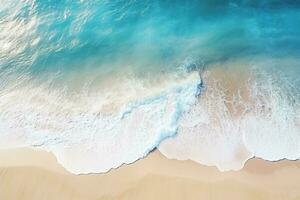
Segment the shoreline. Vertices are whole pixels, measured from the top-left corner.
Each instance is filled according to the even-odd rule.
[[[215,167],[204,166],[192,161],[182,161],[167,159],[157,151],[153,152],[145,158],[102,174],[75,175],[68,172],[59,164],[53,154],[44,151],[25,148],[21,149],[7,150],[0,150],[0,199],[25,199],[31,200],[44,198],[45,199],[158,199],[224,199],[224,195],[229,198],[234,199],[296,199],[300,198],[300,186],[298,182],[300,179],[300,162],[283,160],[275,162],[254,158],[247,161],[243,169],[239,171],[235,171],[221,172]]]
[[[238,170],[233,170],[235,169],[223,171],[219,170],[216,166],[212,165],[207,165],[190,160],[189,159],[185,160],[181,160],[170,158],[168,158],[164,155],[157,149],[155,149],[145,156],[136,160],[131,163],[124,163],[116,168],[112,168],[108,171],[104,172],[96,172],[76,174],[69,171],[58,161],[56,157],[51,151],[47,151],[43,149],[30,147],[22,147],[20,148],[4,149],[0,149],[0,168],[7,167],[23,167],[27,166],[36,167],[42,167],[48,170],[53,170],[53,171],[67,174],[75,176],[105,175],[113,172],[119,170],[124,167],[128,167],[142,161],[152,154],[157,154],[157,156],[161,157],[168,160],[178,162],[190,162],[203,167],[214,168],[219,172],[222,173],[238,172],[249,166],[249,163],[256,162],[262,162],[268,165],[278,164],[287,163],[285,162],[299,164],[300,168],[300,159],[290,160],[285,158],[278,160],[273,161],[253,156],[247,160],[242,168]],[[34,159],[25,160],[25,158],[20,161],[20,155],[27,157],[27,156],[32,155],[34,156]],[[14,158],[14,156],[10,156],[11,154],[16,156],[17,159]],[[44,163],[41,161],[46,161]],[[47,165],[43,165],[46,163]],[[50,163],[52,165],[48,165]]]

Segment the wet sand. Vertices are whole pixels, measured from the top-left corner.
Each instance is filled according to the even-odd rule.
[[[153,152],[146,158],[138,161],[130,165],[120,167],[105,174],[73,175],[67,172],[62,166],[58,164],[54,156],[50,153],[29,149],[17,149],[13,150],[4,150],[0,151],[0,200],[45,200],[49,199],[74,200],[130,199],[130,200],[165,199],[236,199],[278,199],[293,200],[300,199],[300,161],[290,161],[270,162],[257,159],[251,159],[242,170],[235,172],[220,172],[214,167],[203,166],[190,161],[180,161],[167,159],[157,151]]]

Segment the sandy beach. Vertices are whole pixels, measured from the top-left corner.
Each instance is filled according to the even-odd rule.
[[[120,167],[105,174],[73,175],[67,172],[62,166],[58,164],[55,158],[52,154],[47,152],[29,149],[17,149],[13,150],[2,150],[0,153],[0,200],[45,200],[52,199],[73,200],[128,199],[132,200],[161,199],[258,199],[294,199],[292,200],[300,199],[300,161],[290,161],[270,162],[257,159],[252,159],[246,163],[246,165],[241,171],[221,172],[214,167],[203,166],[190,161],[180,161],[167,159],[157,151],[153,152],[146,158],[138,161],[130,165]]]

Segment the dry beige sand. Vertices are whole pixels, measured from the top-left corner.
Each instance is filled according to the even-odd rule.
[[[300,199],[300,162],[296,161],[291,161],[269,162],[257,159],[253,159],[248,162],[243,170],[236,172],[220,172],[214,167],[203,166],[190,161],[186,161],[168,160],[157,151],[148,156],[147,158],[140,160],[133,164],[124,166],[105,174],[77,175],[73,175],[64,170],[56,161],[55,157],[50,153],[29,149],[10,150],[0,151],[0,200],[84,200],[100,200],[104,199],[133,200],[145,200],[149,199],[162,200],[190,200],[228,199],[232,200],[255,199],[280,199],[284,200],[295,199]]]

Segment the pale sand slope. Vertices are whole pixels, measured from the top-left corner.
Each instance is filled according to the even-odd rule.
[[[237,200],[246,199],[300,199],[300,162],[292,161],[283,161],[275,163],[268,162],[256,159],[249,161],[243,170],[236,172],[219,172],[216,168],[203,166],[189,161],[183,161],[169,160],[164,157],[158,152],[154,152],[146,158],[128,166],[123,166],[106,174],[84,175],[77,176],[68,173],[57,163],[55,157],[50,153],[28,149],[0,151],[0,200],[44,200],[48,199],[63,200],[118,199],[142,200],[153,199],[157,200],[162,199],[182,200],[189,199],[239,199]]]

